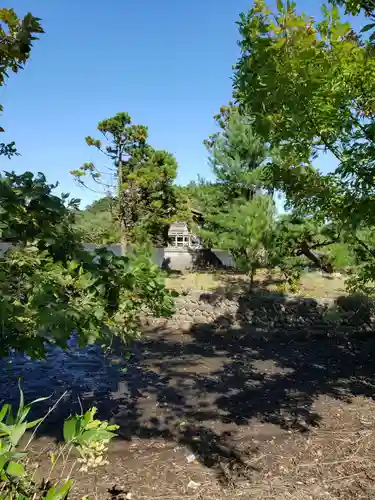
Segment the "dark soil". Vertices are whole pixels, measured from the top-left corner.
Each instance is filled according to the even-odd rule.
[[[75,491],[78,498],[87,493],[92,498],[164,499],[197,498],[203,499],[240,498],[295,500],[320,499],[375,499],[374,444],[375,337],[372,330],[357,316],[352,324],[338,327],[322,318],[312,325],[302,323],[291,311],[285,327],[276,329],[272,309],[262,310],[262,321],[223,330],[213,325],[199,325],[188,333],[168,331],[149,331],[132,347],[130,361],[125,361],[122,351],[106,356],[95,346],[82,351],[72,346],[69,352],[52,351],[42,363],[14,357],[11,363],[3,362],[0,380],[1,400],[17,402],[17,377],[23,376],[22,385],[28,400],[52,393],[50,402],[39,407],[38,412],[44,411],[67,390],[68,394],[52,413],[34,443],[33,450],[43,471],[48,465],[48,451],[61,436],[61,423],[70,412],[96,405],[101,417],[110,419],[120,425],[119,436],[110,449],[110,465],[78,480]]]

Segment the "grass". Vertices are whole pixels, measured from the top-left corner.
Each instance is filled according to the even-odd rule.
[[[232,293],[241,293],[248,289],[249,278],[245,275],[226,272],[218,272],[204,273],[192,272],[179,275],[169,275],[166,279],[166,284],[168,288],[176,290],[181,293],[192,291],[217,291],[219,292],[230,289]],[[314,298],[333,297],[345,294],[345,277],[340,275],[326,276],[316,272],[307,272],[302,275],[300,287],[297,295]],[[278,291],[283,283],[280,273],[275,272],[271,273],[267,270],[259,270],[255,278],[256,286],[270,291]]]

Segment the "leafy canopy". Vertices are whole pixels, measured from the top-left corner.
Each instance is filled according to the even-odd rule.
[[[79,183],[85,184],[85,178],[88,176],[107,190],[115,189],[117,204],[116,216],[118,220],[124,240],[133,243],[143,243],[150,240],[155,244],[166,244],[168,225],[177,211],[176,195],[173,183],[177,173],[177,163],[174,157],[168,152],[155,150],[147,143],[148,131],[146,126],[132,124],[130,116],[126,113],[119,113],[114,116],[99,123],[97,128],[104,138],[104,142],[90,137],[86,137],[86,142],[89,146],[94,147],[104,154],[110,162],[105,171],[100,169],[92,163],[86,163],[78,169],[71,172]],[[116,186],[111,185],[114,177]]]
[[[74,211],[76,200],[60,199],[51,192],[55,186],[46,184],[44,176],[40,173],[36,178],[29,172],[19,176],[13,173],[6,173],[0,180],[0,218],[1,240],[14,246],[0,258],[0,286],[1,354],[6,356],[11,348],[38,357],[44,356],[46,344],[57,345],[65,348],[72,332],[76,332],[81,346],[98,341],[109,346],[115,336],[124,341],[139,333],[141,314],[146,312],[159,316],[172,314],[173,308],[172,296],[165,288],[159,271],[145,255],[118,257],[102,248],[92,253],[85,251],[80,243],[80,235],[74,228]]]
[[[234,107],[225,121],[219,123],[221,130],[206,142],[210,155],[211,166],[216,177],[215,188],[205,192],[212,197],[211,205],[205,216],[205,220],[201,235],[205,241],[219,248],[230,250],[238,266],[252,275],[261,258],[262,252],[266,246],[273,223],[274,210],[272,198],[265,192],[263,178],[264,170],[269,154],[264,142],[254,132],[251,119],[240,114]]]
[[[117,218],[115,213],[116,209],[116,200],[109,196],[100,199],[94,202],[89,206],[83,210],[77,212],[75,219],[75,227],[80,234],[83,242],[88,243],[101,244],[106,245],[120,242],[121,238],[120,229]]]
[[[278,1],[277,11],[272,13],[263,1],[259,0],[248,13],[241,14],[239,25],[241,37],[241,55],[235,68],[234,94],[242,112],[253,116],[253,128],[276,153],[266,173],[269,184],[285,193],[288,207],[296,212],[298,217],[311,218],[318,224],[332,224],[355,247],[362,246],[367,252],[367,260],[372,261],[375,254],[372,248],[361,239],[361,231],[372,228],[374,219],[374,157],[375,148],[374,107],[375,63],[372,46],[355,35],[347,22],[341,22],[337,8],[323,8],[323,20],[319,22],[303,14],[297,14],[295,3]],[[335,159],[336,166],[332,172],[324,175],[313,166],[318,156],[327,153]]]
[[[44,32],[39,18],[35,17],[30,13],[26,14],[23,19],[18,18],[14,10],[10,8],[0,8],[0,88],[4,85],[10,71],[16,73],[23,68],[29,57],[33,42],[39,38],[36,36]],[[0,143],[0,156],[3,155],[10,157],[18,153],[14,144],[16,143],[12,142],[8,144]],[[3,107],[0,103],[0,115],[3,111]],[[0,127],[0,132],[4,132],[4,128]]]

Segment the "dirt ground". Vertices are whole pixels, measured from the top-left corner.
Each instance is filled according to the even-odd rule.
[[[120,426],[119,437],[110,448],[109,465],[90,475],[77,475],[73,500],[89,494],[91,499],[170,500],[185,498],[201,500],[240,499],[270,500],[375,499],[375,408],[374,404],[375,376],[375,336],[371,328],[362,329],[358,316],[343,328],[334,328],[322,318],[313,325],[286,326],[281,330],[272,329],[264,320],[273,314],[270,308],[264,311],[260,324],[217,330],[214,325],[199,325],[184,333],[161,330],[148,331],[132,348],[130,360],[125,362],[122,351],[105,357],[95,346],[83,352],[73,347],[69,353],[51,352],[46,361],[37,363],[14,360],[8,373],[2,366],[0,381],[3,400],[12,400],[18,376],[24,376],[23,386],[28,399],[53,392],[55,400],[67,389],[70,393],[53,413],[32,447],[41,474],[49,468],[48,453],[61,437],[61,421],[71,412],[95,404],[102,418],[108,418]]]

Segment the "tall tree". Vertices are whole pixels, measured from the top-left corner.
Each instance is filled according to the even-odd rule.
[[[220,248],[230,250],[238,266],[249,274],[252,281],[256,267],[264,257],[264,252],[272,228],[274,211],[273,200],[264,190],[263,175],[269,154],[264,142],[254,132],[252,126],[252,120],[233,109],[221,131],[210,138],[206,143],[210,153],[210,160],[213,171],[216,176],[216,190],[211,191],[215,199],[211,206],[211,210],[205,215],[205,222],[201,234],[205,241],[209,241]]]
[[[115,194],[117,201],[117,215],[120,225],[124,245],[137,243],[151,240],[155,244],[163,244],[167,235],[167,226],[176,211],[176,202],[173,182],[177,173],[177,163],[174,157],[168,152],[155,150],[147,143],[148,131],[146,126],[132,124],[130,116],[126,113],[119,113],[114,116],[99,123],[97,128],[104,138],[104,142],[90,137],[86,137],[86,143],[102,152],[110,161],[110,165],[104,171],[92,163],[87,163],[78,169],[71,172],[81,184],[85,184],[85,177],[88,176],[107,190],[115,189]]]
[[[364,225],[372,227],[375,219],[374,204],[375,127],[374,120],[375,62],[370,45],[354,36],[349,23],[341,22],[337,8],[323,8],[323,21],[316,22],[310,17],[297,14],[295,4],[279,1],[277,12],[272,13],[263,1],[259,0],[249,12],[240,16],[241,56],[235,68],[234,89],[235,97],[241,108],[254,117],[254,130],[277,151],[277,158],[267,172],[271,183],[286,194],[289,207],[295,209],[298,216],[311,217],[323,224],[329,222],[342,231],[356,244],[365,248],[373,268],[374,249],[361,240],[359,231]],[[335,158],[336,167],[331,173],[323,175],[314,166],[314,159],[327,151]]]

